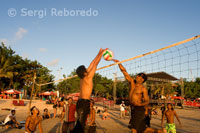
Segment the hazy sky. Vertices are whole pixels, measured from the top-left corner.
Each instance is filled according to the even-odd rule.
[[[0,0],[0,40],[3,41],[24,58],[28,58],[32,60],[37,60],[43,65],[48,67],[58,79],[58,71],[62,66],[61,74],[69,75],[71,71],[81,64],[88,66],[95,56],[100,48],[110,48],[114,53],[116,58],[121,60],[136,56],[168,45],[191,37],[200,34],[200,16],[200,0],[126,0]],[[107,62],[102,60],[98,67],[110,64],[112,62]]]

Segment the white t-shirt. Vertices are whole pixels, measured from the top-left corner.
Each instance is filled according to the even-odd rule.
[[[123,104],[120,104],[120,111],[125,111],[125,104],[121,103]]]
[[[9,114],[6,118],[4,122],[5,125],[8,121],[12,121],[11,120],[10,116],[15,117],[15,115]]]

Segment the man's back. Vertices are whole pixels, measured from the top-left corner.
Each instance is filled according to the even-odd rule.
[[[87,76],[85,77],[84,78],[80,80],[80,98],[86,99],[90,99],[90,98],[92,91],[93,84],[92,80],[92,76],[91,78]]]

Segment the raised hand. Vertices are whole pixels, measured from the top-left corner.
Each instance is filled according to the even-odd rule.
[[[107,48],[103,49],[102,48],[102,52],[104,52],[109,49]]]

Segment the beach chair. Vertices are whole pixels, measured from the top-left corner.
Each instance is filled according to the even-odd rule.
[[[25,106],[24,101],[22,100],[19,101],[19,106]]]
[[[16,101],[18,100],[13,100],[13,105],[15,106],[19,106],[18,102]]]

